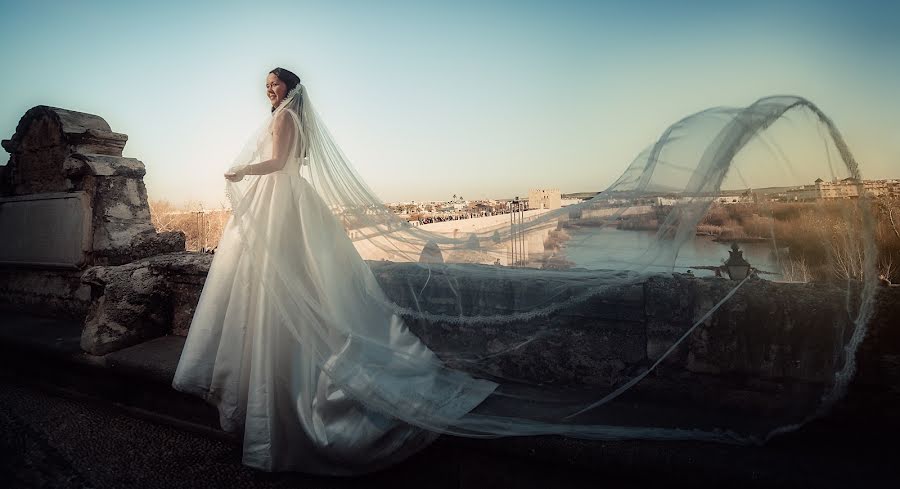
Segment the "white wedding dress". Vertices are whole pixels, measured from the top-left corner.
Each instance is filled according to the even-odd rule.
[[[302,158],[295,157],[273,174],[244,176],[245,190],[221,237],[197,306],[173,382],[175,389],[197,395],[218,407],[223,430],[243,433],[243,463],[267,471],[293,470],[319,474],[346,475],[364,473],[395,463],[431,443],[439,434],[385,414],[356,398],[369,396],[393,407],[401,406],[415,418],[417,410],[442,419],[459,418],[480,403],[497,387],[495,383],[456,373],[449,382],[445,373],[438,374],[440,361],[386,304],[383,292],[343,228],[306,178],[299,175]],[[389,345],[391,352],[361,351],[363,343]],[[304,303],[289,302],[278,295],[286,287]],[[391,360],[403,351],[402,366]]]

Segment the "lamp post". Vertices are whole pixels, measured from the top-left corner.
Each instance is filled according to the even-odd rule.
[[[731,280],[744,280],[749,274],[751,266],[743,256],[743,252],[739,248],[737,243],[733,242],[731,247],[729,259],[724,264],[725,268]]]

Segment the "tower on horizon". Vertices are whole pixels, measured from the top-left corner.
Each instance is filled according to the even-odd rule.
[[[528,205],[528,209],[557,209],[561,207],[561,193],[559,189],[529,189]]]

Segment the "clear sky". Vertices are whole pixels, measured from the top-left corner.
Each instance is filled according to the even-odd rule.
[[[752,1],[537,2],[533,1],[374,2],[361,1],[173,2],[0,0],[0,137],[10,138],[21,115],[33,105],[43,104],[98,114],[116,131],[130,135],[124,154],[142,160],[147,168],[146,184],[151,198],[164,198],[176,203],[197,199],[213,207],[225,202],[223,172],[254,127],[269,114],[264,91],[265,74],[277,65],[299,73],[334,136],[371,187],[385,200],[507,197],[526,194],[530,187],[558,187],[564,192],[600,190],[612,183],[637,154],[673,122],[690,113],[718,105],[744,106],[768,94],[796,94],[811,99],[837,123],[861,163],[865,178],[900,177],[900,2]]]

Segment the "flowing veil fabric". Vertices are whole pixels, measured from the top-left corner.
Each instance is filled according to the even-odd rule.
[[[558,386],[549,378],[522,379],[485,366],[485,362],[529,348],[561,348],[547,338],[550,318],[585,302],[680,270],[679,253],[722,189],[771,172],[764,168],[740,169],[742,155],[760,150],[771,156],[778,145],[767,138],[788,112],[809,114],[825,153],[806,168],[779,156],[767,159],[785,175],[828,175],[860,179],[859,168],[833,123],[812,103],[797,97],[770,97],[745,108],[715,108],[676,122],[629,166],[613,185],[590,200],[556,210],[536,211],[517,221],[498,221],[463,234],[432,231],[397,218],[364,182],[328,132],[302,84],[290,92],[237,156],[231,169],[271,158],[273,121],[286,116],[295,129],[286,149],[287,161],[282,170],[225,184],[233,213],[222,236],[197,307],[173,383],[174,388],[201,396],[218,407],[223,429],[243,432],[244,463],[263,469],[347,475],[368,472],[397,462],[431,443],[440,433],[474,437],[556,434],[595,439],[693,439],[756,444],[775,433],[803,424],[841,396],[854,368],[853,358],[871,312],[875,270],[871,220],[863,197],[854,203],[853,212],[837,218],[844,232],[853,236],[862,259],[855,284],[845,284],[852,330],[840,336],[838,353],[827,364],[828,380],[797,393],[788,410],[746,424],[725,413],[714,419],[666,417],[664,405],[638,407],[628,396],[672,351],[690,347],[689,336],[751,278],[733,282],[728,294],[699,314],[691,327],[662,347],[662,353],[625,368],[622,380],[609,385]],[[545,253],[517,262],[510,248],[521,237],[549,226],[556,230],[576,224],[582,254],[598,261],[562,266]],[[428,323],[450,330],[470,328],[506,329],[520,340],[495,346],[453,342],[433,352],[408,326]],[[647,213],[648,201],[663,195],[676,200],[640,247],[614,250],[603,241],[610,228]],[[402,264],[393,275],[390,296],[371,264]],[[539,324],[523,334],[517,326]]]

